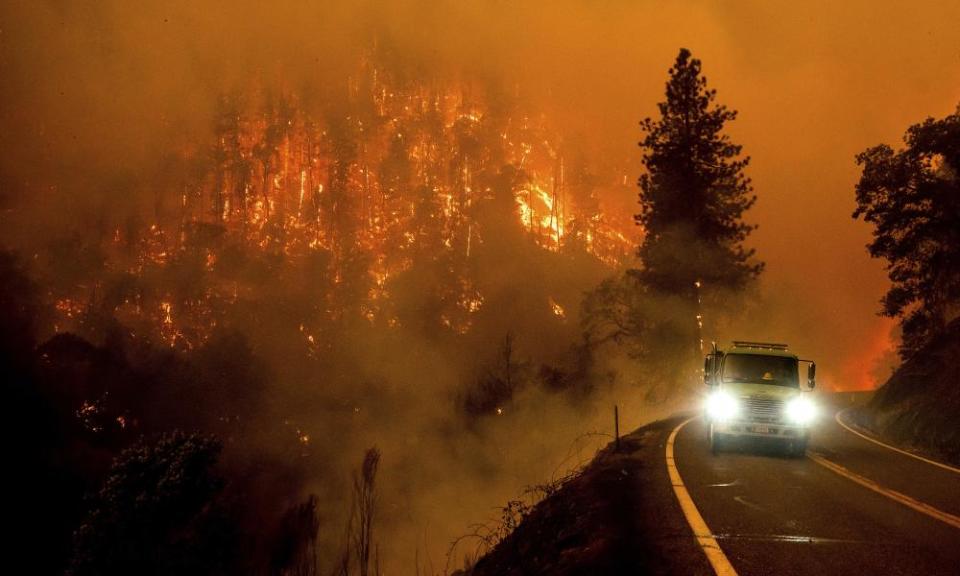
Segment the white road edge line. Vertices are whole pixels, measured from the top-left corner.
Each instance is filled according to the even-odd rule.
[[[864,439],[891,450],[955,473],[960,474],[960,469],[907,451],[888,444],[858,431],[851,426],[843,422],[841,415],[849,411],[849,408],[836,412],[835,417],[836,422],[850,432]]]
[[[668,473],[674,492],[686,519],[692,530],[698,544],[704,552],[715,573],[719,576],[737,576],[737,573],[729,561],[698,510],[681,478],[674,459],[674,445],[675,439],[680,429],[697,417],[695,416],[684,421],[674,428],[667,441],[665,454]]]
[[[955,516],[896,491],[882,486],[871,480],[855,473],[815,453],[808,452],[807,456],[818,464],[860,485],[922,513],[956,528],[960,529],[960,517]]]

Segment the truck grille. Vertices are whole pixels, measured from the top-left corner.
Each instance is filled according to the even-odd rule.
[[[747,419],[754,421],[759,421],[770,422],[779,420],[782,416],[784,404],[782,400],[764,397],[754,396],[744,398]]]

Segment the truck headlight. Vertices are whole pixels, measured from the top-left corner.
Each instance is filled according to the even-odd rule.
[[[804,425],[808,424],[816,417],[817,409],[813,402],[804,397],[797,397],[787,403],[786,408],[786,414],[789,419],[796,424]]]
[[[734,397],[727,393],[722,391],[718,391],[708,396],[706,403],[706,409],[707,413],[711,419],[720,421],[730,419],[736,416],[739,412],[739,403]]]

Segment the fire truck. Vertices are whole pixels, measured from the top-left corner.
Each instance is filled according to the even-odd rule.
[[[704,382],[709,388],[705,408],[711,452],[716,455],[738,438],[764,438],[779,441],[792,457],[804,456],[812,425],[817,417],[817,408],[810,396],[815,384],[816,365],[813,361],[801,359],[784,344],[758,342],[734,341],[733,346],[726,350],[721,350],[714,344],[704,363]],[[801,386],[798,367],[802,363],[808,364],[806,388]]]

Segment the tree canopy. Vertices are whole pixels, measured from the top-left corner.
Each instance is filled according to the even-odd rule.
[[[708,88],[706,77],[701,74],[701,62],[686,49],[681,49],[672,68],[666,86],[666,99],[658,104],[660,119],[646,118],[640,123],[646,137],[640,142],[646,173],[639,178],[641,210],[634,220],[645,229],[645,237],[638,251],[643,263],[640,279],[656,289],[676,294],[695,294],[694,285],[698,281],[709,287],[741,289],[762,272],[763,264],[754,260],[754,251],[742,245],[754,227],[744,222],[741,217],[756,201],[750,179],[743,173],[751,158],[741,156],[742,146],[733,143],[723,130],[726,123],[737,118],[737,112],[715,102],[716,90]]]
[[[658,103],[659,118],[645,118],[640,124],[645,136],[639,143],[645,172],[638,179],[640,211],[634,218],[646,233],[638,251],[642,266],[598,287],[584,299],[582,323],[587,341],[595,345],[610,341],[627,344],[629,354],[645,362],[644,376],[655,385],[674,386],[689,373],[683,368],[695,369],[705,312],[716,317],[730,296],[741,294],[762,271],[763,265],[743,243],[755,226],[743,222],[743,216],[756,200],[750,180],[744,173],[750,159],[741,155],[742,149],[723,132],[726,123],[735,119],[737,112],[715,102],[716,91],[709,88],[699,60],[692,57],[690,51],[682,48],[669,72],[664,101]]]
[[[856,162],[863,170],[856,188],[857,207],[852,216],[874,225],[873,238],[868,247],[871,256],[886,259],[888,275],[892,284],[882,300],[882,315],[901,319],[903,338],[902,354],[907,355],[940,333],[948,321],[957,316],[960,297],[960,143],[960,107],[957,112],[939,120],[930,118],[909,128],[904,137],[905,148],[896,151],[886,144],[874,146],[857,155]]]

